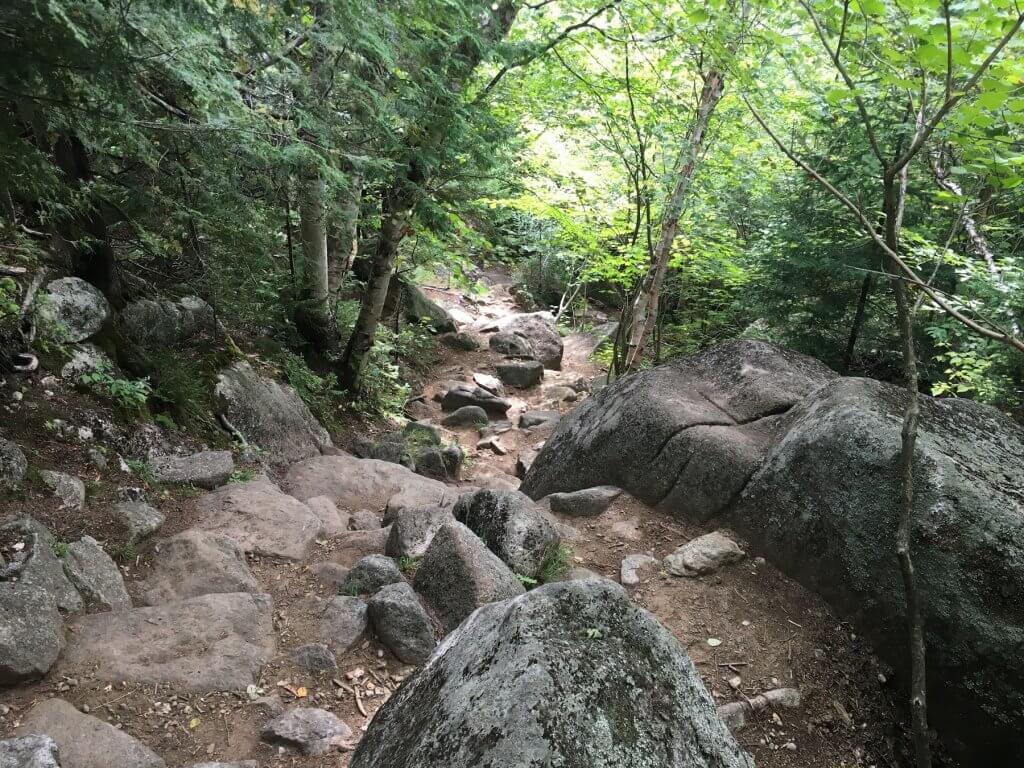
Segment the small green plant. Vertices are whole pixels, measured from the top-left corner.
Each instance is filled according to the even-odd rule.
[[[64,558],[68,552],[68,546],[66,542],[60,541],[54,541],[52,545],[52,550],[54,555],[59,558]]]
[[[129,469],[147,484],[153,484],[155,480],[153,473],[149,466],[144,460],[136,458],[128,458],[125,462]]]
[[[601,639],[603,635],[600,629],[593,627],[589,627],[585,629],[585,634],[588,639],[595,640]]]
[[[230,482],[247,482],[253,480],[255,476],[254,470],[247,469],[239,469],[234,471],[231,475],[229,479]]]
[[[154,421],[165,430],[172,433],[178,431],[179,427],[172,417],[166,414],[158,414],[154,417]]]
[[[539,581],[532,577],[516,572],[515,576],[525,588],[530,589],[538,585]]]
[[[548,583],[556,580],[568,572],[572,561],[573,554],[571,549],[564,545],[559,545],[546,557],[541,567],[539,578],[540,583]]]
[[[422,559],[422,556],[416,556],[412,557],[405,557],[399,558],[398,563],[399,569],[404,573],[408,575],[414,575]]]
[[[112,552],[116,560],[127,563],[133,560],[137,557],[137,551],[134,545],[128,541],[119,546],[115,547]]]
[[[124,412],[135,415],[140,414],[146,407],[148,399],[152,391],[148,379],[123,379],[116,376],[111,364],[107,361],[100,361],[93,370],[81,375],[78,380],[80,384],[88,388],[95,393],[113,400]]]

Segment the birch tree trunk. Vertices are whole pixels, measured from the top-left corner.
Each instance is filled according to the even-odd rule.
[[[331,314],[329,309],[328,258],[325,202],[326,190],[324,178],[319,171],[314,171],[304,182],[299,192],[300,214],[300,236],[303,256],[302,285],[299,308],[296,313],[296,321],[303,336],[321,352],[329,349],[337,335],[331,325]]]
[[[658,305],[679,223],[699,163],[711,117],[722,96],[724,85],[723,74],[712,68],[705,77],[697,109],[676,163],[677,171],[673,188],[663,212],[659,238],[653,253],[652,263],[643,280],[631,311],[625,367],[626,372],[640,367],[646,344],[658,316]]]

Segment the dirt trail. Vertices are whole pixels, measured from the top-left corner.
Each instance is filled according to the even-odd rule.
[[[847,626],[836,619],[821,601],[765,564],[748,558],[709,577],[689,580],[658,573],[629,592],[683,643],[718,703],[742,700],[779,686],[799,688],[803,706],[757,716],[737,737],[765,768],[828,768],[895,765],[889,740],[896,731],[887,687],[879,681],[883,671]],[[315,674],[296,667],[287,652],[313,640],[322,603],[338,590],[317,577],[310,564],[332,561],[346,566],[384,546],[380,536],[367,532],[320,540],[307,564],[249,558],[254,577],[273,599],[278,651],[251,692],[197,694],[162,684],[106,683],[86,673],[70,679],[53,671],[41,681],[0,693],[0,737],[8,736],[35,702],[55,694],[132,735],[160,754],[169,766],[190,766],[204,760],[256,760],[259,766],[347,766],[347,753],[307,756],[283,752],[260,741],[259,731],[274,706],[311,705],[334,711],[358,736],[387,697],[411,671],[371,637],[337,659],[338,670]],[[587,520],[563,520],[566,540],[572,551],[572,564],[618,581],[622,557],[641,552],[661,558],[704,530],[672,520],[623,495],[601,516]],[[456,430],[467,458],[462,486],[497,480],[513,483],[518,455],[539,446],[551,428],[524,431],[514,427],[498,436],[504,455],[476,446],[480,438],[476,428]],[[514,404],[507,417],[515,426],[522,411],[555,408],[566,413],[575,403],[550,404],[545,388],[597,375],[600,368],[587,359],[597,340],[593,332],[566,335],[563,371],[546,373],[542,386],[507,393]],[[457,319],[472,332],[521,311],[508,291],[508,277],[494,269],[483,276],[491,289],[481,300],[471,300],[448,291],[428,288],[428,293],[456,311]],[[493,373],[500,357],[485,347],[475,352],[446,351],[413,415],[439,422],[443,414],[432,396],[447,379],[470,380],[473,373]],[[153,551],[143,551],[125,572],[129,589],[138,605],[140,583],[150,571]],[[169,519],[162,536],[187,528],[195,519],[187,508]],[[266,695],[273,701],[251,701]]]

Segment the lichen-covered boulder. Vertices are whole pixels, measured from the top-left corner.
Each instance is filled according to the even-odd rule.
[[[178,345],[204,330],[212,330],[215,326],[215,315],[211,306],[199,297],[187,296],[178,300],[162,299],[140,299],[129,304],[122,310],[119,320],[121,332],[130,340],[146,349],[161,349]]]
[[[43,676],[53,665],[64,646],[63,622],[55,604],[40,588],[13,581],[0,581],[0,685],[8,685],[24,680]]]
[[[53,332],[63,341],[74,343],[84,341],[97,333],[103,326],[110,314],[111,310],[109,303],[99,290],[86,281],[76,277],[66,277],[49,282],[45,288],[46,299],[42,306],[41,313]]]
[[[18,486],[23,480],[28,468],[28,463],[24,453],[18,445],[12,441],[0,437],[0,488],[13,488]]]
[[[519,768],[523,766],[560,766],[564,768],[748,768],[753,765],[718,718],[712,700],[683,647],[650,614],[636,606],[619,586],[605,580],[592,579],[551,584],[507,601],[480,608],[440,645],[429,661],[377,712],[351,760],[351,768],[480,768]]]
[[[218,413],[228,421],[230,425],[248,440],[268,452],[275,462],[295,462],[315,456],[331,445],[330,436],[291,387],[259,374],[246,362],[239,362],[221,371],[214,392]]]

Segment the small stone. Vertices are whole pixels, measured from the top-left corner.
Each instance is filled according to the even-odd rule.
[[[326,561],[328,562],[319,562],[310,566],[310,570],[318,580],[324,585],[339,592],[349,572],[349,568],[343,566],[337,563]]]
[[[61,558],[65,573],[70,581],[80,593],[89,600],[115,611],[131,609],[132,604],[119,569],[115,563],[94,538],[84,535],[79,541],[69,544],[65,555]]]
[[[332,745],[348,740],[352,734],[347,725],[333,714],[323,709],[308,707],[300,707],[291,710],[269,722],[261,729],[261,737],[269,743],[283,746],[306,755],[316,755],[326,753]]]
[[[645,554],[631,554],[622,559],[620,571],[620,583],[625,586],[634,586],[640,584],[644,577],[648,578],[656,572],[660,565],[660,561],[653,557]]]
[[[393,559],[385,555],[375,554],[363,558],[356,562],[350,570],[341,588],[341,592],[348,595],[367,594],[372,594],[385,585],[403,581],[404,579],[399,568]]]
[[[499,378],[506,385],[521,389],[525,389],[535,386],[543,379],[544,371],[543,365],[540,361],[529,359],[523,360],[507,361],[496,366],[496,370]]]
[[[319,643],[311,643],[298,647],[290,652],[290,656],[293,662],[310,672],[318,673],[337,669],[337,662],[335,656],[326,645]]]
[[[321,617],[319,632],[322,639],[330,646],[340,653],[347,651],[356,645],[365,635],[369,624],[368,608],[365,602],[356,597],[336,596],[328,602]]]
[[[383,586],[368,601],[370,619],[381,642],[391,650],[400,661],[409,664],[424,664],[430,656],[436,644],[432,623],[410,585],[404,581]]]
[[[664,567],[672,575],[690,577],[709,574],[728,564],[736,562],[743,558],[745,554],[738,544],[719,530],[696,538],[681,547],[664,559]]]
[[[49,470],[42,470],[39,474],[43,482],[61,502],[61,508],[69,508],[77,510],[83,509],[86,495],[84,483],[78,478],[61,472]]]
[[[552,512],[577,517],[596,517],[603,513],[622,493],[621,489],[614,486],[599,486],[566,493],[553,493],[548,496]]]
[[[348,527],[352,530],[373,530],[381,528],[381,520],[379,514],[367,509],[360,509],[350,515]]]
[[[126,531],[130,543],[137,543],[150,536],[160,529],[165,520],[165,516],[156,509],[143,501],[136,500],[122,502],[115,505],[112,514],[114,521]]]
[[[445,426],[452,427],[481,426],[488,423],[488,414],[482,407],[475,405],[466,405],[457,409],[447,416],[443,418],[441,423]]]

